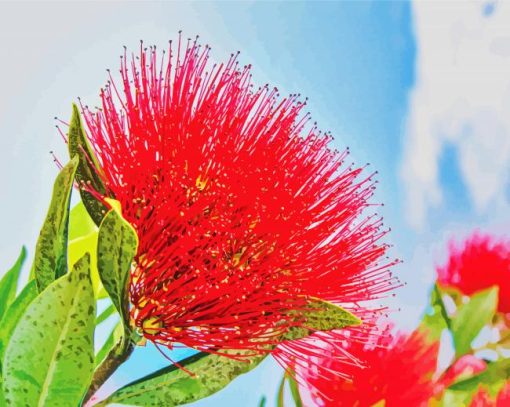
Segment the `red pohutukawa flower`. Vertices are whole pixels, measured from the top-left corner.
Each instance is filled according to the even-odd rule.
[[[265,353],[279,335],[304,322],[298,311],[306,309],[312,297],[339,303],[363,318],[368,312],[359,302],[376,299],[396,285],[388,269],[390,262],[381,259],[388,247],[380,241],[386,233],[378,216],[364,214],[374,190],[372,175],[345,163],[349,153],[333,151],[329,146],[332,138],[309,125],[309,114],[301,114],[305,104],[295,94],[281,99],[277,90],[267,87],[253,88],[249,66],[240,67],[235,54],[225,63],[212,65],[208,62],[210,49],[191,41],[182,50],[180,39],[177,53],[157,53],[156,48],[141,48],[139,56],[121,58],[122,87],[117,87],[112,79],[101,93],[102,108],[94,111],[83,107],[88,137],[97,156],[107,195],[120,201],[124,217],[134,226],[139,237],[139,247],[130,287],[133,320],[149,340],[169,346],[177,342],[206,352],[220,352],[226,349],[246,349]]]
[[[508,407],[510,404],[510,382],[507,382],[495,397],[491,397],[487,389],[481,388],[478,391],[474,396],[471,401],[470,407]]]
[[[510,241],[498,240],[491,236],[475,233],[461,245],[457,245],[452,241],[449,245],[449,258],[446,266],[437,268],[438,280],[442,285],[458,288],[464,295],[470,295],[478,291],[495,286],[499,286],[499,298],[498,311],[505,313],[510,313]]]
[[[326,407],[354,407],[371,407],[383,401],[386,407],[413,407],[428,406],[428,400],[434,395],[435,387],[432,376],[436,368],[438,343],[430,343],[424,335],[416,332],[409,335],[398,333],[393,337],[386,335],[377,337],[375,342],[368,340],[365,344],[361,341],[349,342],[344,349],[363,365],[353,364],[347,365],[341,359],[337,360],[328,356],[315,361],[312,368],[300,371],[300,387],[305,397],[309,397],[314,405]],[[339,376],[336,372],[341,369],[345,377]],[[342,362],[342,367],[337,365]]]

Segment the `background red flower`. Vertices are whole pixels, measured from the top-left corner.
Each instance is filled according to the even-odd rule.
[[[459,246],[452,241],[449,245],[449,258],[445,266],[437,268],[438,280],[442,285],[456,288],[466,295],[470,295],[478,291],[495,286],[499,286],[499,296],[498,311],[505,313],[510,312],[510,242],[503,239],[498,239],[492,236],[475,233]]]
[[[510,383],[507,383],[500,391],[496,397],[491,397],[486,390],[482,388],[476,393],[471,402],[470,407],[506,407],[510,405]]]
[[[436,368],[438,344],[427,342],[426,337],[416,332],[409,335],[398,333],[394,337],[380,336],[376,334],[374,343],[350,340],[344,349],[362,365],[356,364],[347,365],[342,361],[344,377],[337,374],[337,362],[334,358],[326,357],[321,358],[312,369],[301,373],[305,378],[301,382],[301,389],[305,392],[309,392],[315,405],[323,406],[370,407],[384,399],[386,407],[396,407],[407,406],[412,407],[427,406],[429,398],[433,397],[435,385],[431,378]]]

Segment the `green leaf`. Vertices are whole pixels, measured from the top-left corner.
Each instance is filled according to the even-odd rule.
[[[488,393],[491,398],[496,398],[501,390],[510,378],[510,359],[501,359],[495,362],[489,362],[486,369],[480,373],[470,377],[456,381],[446,389],[442,398],[440,405],[445,407],[461,405],[470,405],[472,398],[480,389],[484,389]]]
[[[283,336],[282,340],[292,340],[304,338],[316,331],[328,331],[336,329],[340,329],[351,326],[356,326],[362,323],[360,319],[348,311],[339,306],[323,300],[317,299],[310,302],[309,308],[305,313],[306,320],[301,327],[293,327]]]
[[[36,246],[33,268],[33,273],[36,279],[39,291],[43,291],[49,284],[67,272],[67,255],[68,233],[69,209],[70,197],[74,179],[74,175],[78,164],[77,159],[73,159],[61,170],[55,181],[51,203]]]
[[[265,407],[266,405],[266,398],[267,397],[263,396],[260,401],[259,403],[259,407]]]
[[[94,353],[93,339],[95,310],[95,301],[89,273],[89,256],[85,255],[72,271],[49,285],[30,305],[15,329],[5,353],[4,368],[4,389],[7,405],[18,406],[78,406],[88,386],[93,371]]]
[[[425,332],[430,340],[435,341],[440,339],[442,331],[445,329],[450,328],[451,322],[446,310],[442,297],[442,290],[435,284],[432,289],[430,295],[430,302],[427,310],[423,318],[419,328],[420,330]]]
[[[21,252],[16,262],[12,268],[6,273],[0,281],[0,320],[1,320],[5,312],[16,296],[17,286],[23,263],[26,257],[26,250],[23,246]]]
[[[14,329],[29,305],[37,296],[38,292],[35,280],[31,280],[23,289],[7,310],[0,322],[0,373],[3,362],[5,349],[8,343]]]
[[[200,353],[190,358],[186,359],[181,363],[189,371],[196,372],[199,376],[192,376],[175,366],[168,367],[119,389],[102,404],[113,403],[147,406],[172,406],[192,402],[208,396],[220,390],[231,382],[236,377],[251,370],[259,364],[267,355],[263,355],[252,357],[247,360],[238,360],[224,356]],[[359,324],[361,321],[351,313],[331,303],[319,300],[313,300],[306,313],[305,327],[293,328],[286,334],[282,336],[282,340],[296,339],[305,337],[318,330],[326,331]],[[229,353],[234,356],[251,354],[251,351],[230,351]]]
[[[99,230],[97,251],[98,259],[98,269],[101,280],[113,303],[121,316],[126,328],[129,326],[129,311],[128,288],[130,271],[132,262],[137,250],[138,240],[136,233],[130,224],[122,218],[121,214],[116,210],[112,209],[107,214],[101,223]]]
[[[223,356],[199,353],[180,362],[184,366],[191,372],[196,372],[196,376],[190,376],[190,374],[173,365],[158,371],[144,378],[131,383],[118,390],[97,406],[103,406],[109,403],[115,403],[123,405],[152,406],[163,406],[170,407],[192,402],[206,397],[222,389],[238,376],[251,370],[263,359],[265,355],[254,358],[251,362],[245,361],[239,361]],[[242,355],[241,351],[231,351],[230,355]]]
[[[301,397],[298,386],[296,381],[293,377],[288,374],[287,374],[289,385],[295,406],[296,407],[302,407],[303,405],[301,398]]]
[[[123,335],[123,324],[119,321],[112,330],[109,335],[105,342],[101,348],[98,352],[95,357],[95,361],[94,363],[96,367],[102,362],[110,351],[111,351],[115,344],[119,342]]]
[[[484,385],[485,387],[490,389],[494,385],[498,385],[502,382],[506,382],[510,377],[510,359],[502,359],[495,362],[490,362],[485,370],[478,374],[473,376],[456,382],[449,387],[448,390],[465,392],[476,391],[480,385]]]
[[[284,407],[285,382],[288,382],[292,398],[294,402],[294,407],[301,407],[303,406],[301,398],[296,380],[292,376],[289,372],[285,372],[280,383],[277,393],[277,407]]]
[[[105,195],[105,188],[99,175],[100,168],[90,146],[82,126],[79,110],[77,106],[73,103],[73,111],[68,134],[68,145],[69,153],[71,158],[78,157],[79,161],[76,177],[80,185],[80,193],[85,207],[96,225],[100,224],[106,212],[106,207],[82,186],[86,185],[100,194]]]
[[[102,311],[100,315],[98,315],[95,321],[95,325],[97,326],[98,325],[107,319],[116,312],[116,307],[112,304],[111,304],[103,311]]]
[[[284,374],[280,382],[277,393],[277,401],[276,403],[277,407],[284,407],[284,394],[285,384],[287,376]]]
[[[451,328],[457,358],[470,351],[472,342],[483,327],[491,322],[496,311],[498,300],[498,287],[494,287],[474,294],[470,299],[469,302],[462,305],[458,309],[455,318],[452,319]]]
[[[189,371],[199,374],[193,378],[187,373],[175,366],[171,366],[125,386],[117,391],[102,404],[113,403],[146,406],[172,406],[192,402],[208,396],[220,390],[231,382],[234,378],[255,368],[267,355],[263,355],[251,357],[246,360],[238,360],[224,356],[203,353],[199,353],[181,362]],[[329,302],[313,300],[306,314],[306,327],[292,328],[281,340],[304,338],[317,330],[331,330],[359,324],[361,321],[351,313]],[[243,355],[245,359],[254,352],[250,351],[228,351],[232,356]]]

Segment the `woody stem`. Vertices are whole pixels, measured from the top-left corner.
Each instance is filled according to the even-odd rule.
[[[91,383],[82,403],[83,406],[90,400],[99,389],[118,368],[123,363],[127,360],[134,350],[135,346],[126,333],[123,336],[111,350],[95,371],[93,375]]]

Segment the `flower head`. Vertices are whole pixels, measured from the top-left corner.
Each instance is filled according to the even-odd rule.
[[[510,312],[510,241],[498,240],[491,236],[475,233],[460,246],[450,241],[449,250],[449,258],[446,265],[437,269],[439,283],[443,285],[458,288],[464,295],[470,295],[478,291],[495,286],[499,286],[499,298],[498,311],[505,313]]]
[[[314,405],[322,406],[371,407],[382,401],[389,407],[409,406],[410,407],[427,406],[428,401],[434,394],[435,386],[431,378],[436,368],[438,344],[428,342],[423,334],[415,333],[408,335],[398,333],[394,336],[379,336],[374,343],[356,341],[348,343],[345,350],[362,363],[362,367],[355,364],[347,365],[343,364],[342,370],[345,377],[340,376],[336,373],[339,369],[337,360],[328,356],[316,362],[313,368],[299,374],[304,380],[301,385],[304,394],[308,393],[313,400]]]
[[[380,241],[386,232],[379,217],[365,214],[376,183],[362,169],[346,163],[348,152],[333,151],[329,145],[332,138],[309,125],[309,114],[301,114],[305,105],[296,94],[282,99],[277,90],[266,86],[255,89],[251,80],[250,66],[240,66],[235,54],[225,63],[210,65],[209,50],[190,40],[185,48],[179,40],[176,54],[170,46],[167,53],[141,47],[139,55],[128,58],[126,51],[121,58],[122,85],[118,88],[113,78],[101,92],[102,108],[95,111],[83,107],[88,136],[97,157],[107,196],[113,197],[121,203],[123,215],[137,230],[139,247],[130,283],[130,296],[135,324],[149,340],[169,346],[176,342],[204,351],[217,352],[227,349],[246,349],[262,353],[288,330],[305,323],[300,313],[312,298],[336,302],[363,318],[368,312],[359,302],[378,298],[396,285],[388,270],[389,262],[382,257],[388,247]]]

